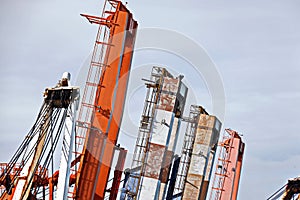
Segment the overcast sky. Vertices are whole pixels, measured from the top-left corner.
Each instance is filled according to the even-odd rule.
[[[300,134],[298,129],[300,118],[300,25],[300,2],[296,0],[253,0],[248,2],[235,0],[217,1],[192,0],[194,1],[164,0],[138,1],[128,0],[128,7],[133,13],[141,28],[154,27],[175,31],[191,39],[204,48],[214,63],[223,81],[226,98],[226,109],[224,127],[229,127],[243,134],[243,139],[246,143],[246,149],[239,193],[239,200],[265,199],[283,185],[288,179],[300,175]],[[101,1],[57,0],[30,0],[26,1],[2,0],[0,10],[0,86],[0,110],[0,146],[1,150],[0,161],[7,162],[33,124],[42,101],[42,93],[45,87],[54,85],[64,71],[70,71],[75,78],[87,61],[92,49],[98,27],[89,24],[78,14],[83,13],[99,15],[102,8]],[[185,80],[193,86],[193,76],[181,65],[188,64],[162,52],[152,51],[136,52],[133,62],[133,69],[144,64],[155,63],[163,65],[181,66],[171,70],[185,75]],[[193,89],[197,103],[204,106],[213,115],[209,99],[209,93],[205,87],[204,79]],[[141,99],[128,98],[132,121],[138,123],[142,111],[134,108],[135,103],[141,107],[143,99],[143,88],[134,94]],[[139,73],[133,73],[131,79],[138,80],[143,77],[135,77]],[[166,56],[175,60],[166,60]],[[197,94],[202,90],[204,94]]]

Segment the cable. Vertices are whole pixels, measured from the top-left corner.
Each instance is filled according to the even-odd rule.
[[[284,192],[284,190],[283,190],[287,185],[286,184],[279,189],[266,200],[275,200],[279,198]]]

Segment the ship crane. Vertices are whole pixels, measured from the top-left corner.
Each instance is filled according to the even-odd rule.
[[[56,199],[63,200],[67,199],[86,200],[116,200],[118,194],[127,151],[118,144],[118,139],[123,113],[135,43],[138,24],[129,10],[120,0],[103,0],[104,7],[100,16],[81,14],[89,23],[98,25],[98,30],[83,92],[82,99],[80,99],[79,88],[70,86],[70,73],[65,73],[57,85],[46,89],[44,95],[44,100],[35,123],[9,162],[0,164],[0,200]],[[222,124],[216,116],[208,114],[202,106],[196,105],[191,105],[189,117],[183,117],[188,91],[188,87],[182,82],[183,75],[173,76],[165,67],[153,66],[150,79],[146,83],[147,92],[131,166],[126,172],[123,186],[121,190],[120,199],[135,200],[167,199],[202,200],[206,199]],[[220,145],[220,155],[216,171],[216,181],[213,185],[211,199],[218,200],[235,200],[237,195],[245,145],[236,131],[225,129],[228,134]],[[184,121],[188,122],[185,133],[180,158],[175,153],[181,125]],[[55,153],[56,149],[60,149],[60,162],[57,170],[55,164]],[[114,157],[117,161],[113,173],[114,177],[110,179]],[[291,185],[286,191],[288,196],[290,191],[294,192],[295,188]]]
[[[67,156],[69,159],[66,159],[70,166],[70,158],[68,156],[70,153],[70,141],[74,136],[74,126],[72,127],[76,114],[79,98],[79,88],[71,86],[69,82],[70,78],[70,73],[64,73],[62,78],[55,87],[46,88],[44,95],[44,100],[36,120],[33,126],[9,162],[9,163],[1,165],[0,185],[6,189],[1,194],[0,200],[9,199],[9,200],[32,199],[45,199],[47,195],[49,199],[53,199],[54,191],[54,187],[60,182],[58,177],[59,173],[54,171],[54,153],[58,146],[60,138],[64,135],[62,157]],[[51,169],[53,175],[49,177],[49,169]]]
[[[76,113],[79,100],[79,88],[69,86],[69,74],[65,75],[55,87],[46,89],[43,104],[35,123],[14,155],[9,163],[0,165],[0,192],[0,200],[9,199],[68,199],[107,199],[108,195],[110,200],[116,200],[127,151],[117,145],[118,136],[121,124],[135,41],[137,24],[129,10],[118,0],[105,0],[101,17],[82,14],[89,22],[99,26],[94,48],[77,118]],[[54,151],[62,134],[65,130],[61,153],[59,170],[54,170]],[[115,156],[118,156],[113,179],[109,180],[112,162]]]
[[[241,135],[237,132],[233,130],[229,129],[225,129],[225,133],[222,141],[219,146],[220,146],[219,151],[219,159],[218,157],[215,173],[213,184],[210,197],[211,200],[236,200],[238,192],[239,184],[241,174],[245,144],[242,140]]]
[[[294,178],[287,181],[289,182],[283,186],[268,198],[267,200],[290,200],[294,199],[296,200],[300,200],[300,177],[296,177],[298,178]]]

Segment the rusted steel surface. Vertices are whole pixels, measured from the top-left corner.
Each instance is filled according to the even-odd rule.
[[[145,171],[142,175],[144,176],[141,187],[139,199],[146,198],[146,194],[154,195],[155,199],[164,199],[166,195],[166,190],[169,179],[170,171],[172,164],[178,136],[180,124],[179,119],[184,108],[187,92],[187,88],[181,81],[182,77],[174,77],[165,69],[163,69],[164,72],[162,76],[162,84],[158,102],[155,113],[154,124],[152,128],[149,148],[147,150],[147,155]],[[183,84],[184,88],[182,94],[180,93],[180,89]],[[146,199],[150,199],[149,195]]]
[[[191,199],[205,199],[207,191],[207,187],[209,183],[211,174],[211,170],[219,137],[220,132],[221,124],[218,119],[214,116],[204,114],[200,114],[193,147],[192,152],[191,160],[186,180],[182,199],[190,200]]]

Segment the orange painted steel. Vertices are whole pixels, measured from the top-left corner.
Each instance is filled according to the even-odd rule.
[[[51,176],[53,177],[48,177],[48,169],[44,168],[41,166],[39,166],[37,171],[36,171],[33,179],[32,184],[35,187],[45,187],[49,186],[49,191],[50,189],[50,185],[55,186],[57,185],[58,175],[58,171]],[[20,163],[16,163],[13,167],[12,170],[9,175],[9,180],[7,180],[8,176],[3,180],[0,180],[0,199],[3,200],[9,200],[13,199],[15,190],[16,188],[15,186],[11,188],[11,193],[5,192],[7,187],[6,185],[6,181],[10,182],[13,178],[13,177],[18,175],[23,168],[22,168]],[[9,164],[7,163],[0,163],[0,173],[2,173],[8,168]],[[53,198],[52,194],[50,191],[49,194],[49,198],[47,199],[52,200]],[[24,179],[27,177],[20,177],[20,179]]]
[[[132,17],[132,15],[128,10],[121,2],[116,1],[116,12],[113,13],[105,20],[96,17],[86,16],[90,22],[102,21],[98,24],[109,27],[109,36],[108,43],[102,44],[107,46],[103,66],[105,66],[101,72],[99,84],[97,88],[94,105],[95,111],[91,120],[91,129],[87,132],[85,144],[79,168],[79,173],[77,181],[76,199],[104,199],[104,197],[113,157],[114,148],[117,143],[118,136],[123,113],[126,92],[127,88],[136,33],[137,23]]]
[[[223,165],[225,174],[224,172],[223,176],[225,176],[223,184],[224,185],[220,188],[222,192],[220,193],[219,200],[236,200],[238,192],[239,184],[241,173],[243,158],[245,145],[242,141],[241,137],[240,136],[236,131],[229,129],[225,129],[228,134],[230,135],[228,139],[224,140],[221,145],[223,149],[224,148],[225,148],[226,154],[225,158],[223,158],[227,165]]]

